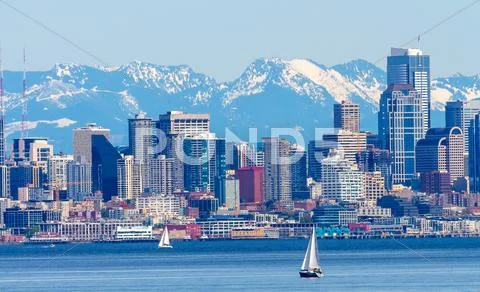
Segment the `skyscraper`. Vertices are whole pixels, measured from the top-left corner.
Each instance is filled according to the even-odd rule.
[[[468,159],[469,168],[468,168],[470,180],[470,191],[473,193],[480,193],[480,114],[476,114],[473,120],[471,121],[469,129],[469,161]]]
[[[464,155],[464,137],[460,127],[454,127],[450,128],[433,128],[429,129],[424,139],[419,140],[417,144],[416,155],[416,165],[418,173],[436,171],[448,171],[452,183],[465,176]]]
[[[142,165],[136,162],[136,160],[132,155],[127,155],[117,160],[117,194],[120,198],[132,200],[137,198],[143,191],[143,184]]]
[[[241,202],[250,203],[264,203],[264,190],[263,185],[264,181],[263,174],[264,176],[264,171],[263,167],[246,167],[235,170],[235,172],[240,184],[240,198]]]
[[[89,156],[91,157],[92,165],[92,183],[94,192],[98,190],[102,192],[104,201],[109,201],[111,197],[117,194],[117,162],[121,157],[118,152],[108,140],[106,136],[102,134],[94,134],[90,136],[91,140],[91,148]]]
[[[5,198],[10,196],[10,169],[7,165],[1,164],[0,165],[0,198]]]
[[[298,155],[298,160],[291,163],[291,167],[292,185],[292,199],[308,199],[310,196],[309,189],[307,183],[307,154],[304,148],[299,145],[291,145],[290,152],[290,156]]]
[[[69,161],[67,167],[67,195],[69,199],[78,199],[84,196],[90,195],[92,192],[92,169],[90,164],[82,164],[77,161]]]
[[[49,182],[48,186],[52,196],[55,190],[62,191],[66,191],[68,187],[67,175],[68,163],[73,161],[73,155],[59,154],[58,155],[54,155],[49,158],[47,172],[48,170],[48,178]]]
[[[289,141],[275,137],[270,137],[268,138],[263,138],[265,156],[264,175],[264,193],[266,201],[278,201],[286,203],[291,202],[292,198],[291,183],[291,167],[289,155],[290,146]]]
[[[174,158],[168,158],[164,155],[159,155],[158,157],[150,159],[148,161],[144,168],[144,172],[146,173],[146,180],[144,183],[144,188],[149,192],[157,194],[168,195],[172,195],[175,190],[174,183]],[[182,185],[183,183],[183,173],[182,175]],[[183,184],[181,188],[183,190]]]
[[[186,191],[193,191],[214,192],[219,201],[220,205],[225,204],[225,187],[224,182],[226,174],[225,143],[225,139],[216,138],[213,133],[203,134],[187,138],[183,141],[185,158],[183,156],[184,166],[184,183]]]
[[[462,131],[464,138],[465,153],[468,153],[469,133],[469,127],[471,122],[474,118],[477,113],[480,113],[480,101],[471,101],[466,102],[460,101],[455,101],[447,102],[445,108],[445,128],[459,127]]]
[[[321,181],[321,161],[326,157],[327,157],[329,152],[331,148],[328,144],[321,140],[313,140],[308,142],[308,161],[307,165],[308,169],[308,177],[311,177],[314,181],[319,182]]]
[[[48,138],[32,137],[28,137],[26,138],[17,138],[13,140],[13,159],[17,162],[40,162],[46,166],[46,162],[48,161],[49,157],[53,155],[53,146],[48,143]]]
[[[347,130],[353,132],[360,132],[360,108],[358,104],[355,104],[350,101],[343,101],[333,105],[334,109],[334,128],[338,129]]]
[[[152,119],[146,117],[145,113],[136,114],[134,119],[128,119],[129,131],[129,148],[130,152],[134,157],[137,162],[143,163],[147,160],[153,157],[154,153],[154,137],[153,135],[154,123]]]
[[[356,157],[356,161],[360,171],[367,172],[380,172],[384,180],[385,188],[389,190],[392,188],[392,166],[391,168],[392,162],[390,152],[387,150],[376,148],[372,145],[367,145],[367,150],[357,153]]]
[[[344,158],[354,163],[356,162],[356,153],[366,150],[366,133],[353,132],[346,130],[339,130],[333,134],[323,134],[323,140],[327,142],[331,147],[337,149],[338,151],[343,153]]]
[[[402,85],[408,84],[414,87],[421,99],[421,109],[423,113],[422,121],[424,133],[431,127],[430,115],[431,99],[430,61],[430,57],[428,55],[424,55],[422,51],[418,49],[413,49],[391,48],[391,55],[387,57],[387,85],[389,86],[393,84]]]
[[[159,119],[156,123],[156,129],[166,134],[178,134],[187,136],[191,136],[203,133],[206,133],[210,132],[210,114],[197,114],[185,113],[181,111],[170,111],[165,114],[160,115]]]
[[[330,156],[322,160],[322,186],[323,198],[327,199],[331,199],[339,201],[351,202],[355,202],[361,199],[365,198],[364,189],[364,173],[358,170],[355,164],[344,158],[341,152],[339,153],[331,153]]]
[[[92,164],[92,135],[102,135],[106,137],[106,139],[110,139],[110,130],[96,125],[97,124],[92,123],[85,126],[86,127],[77,128],[73,130],[73,142],[74,160],[82,162],[80,163]]]
[[[392,159],[392,183],[397,184],[409,183],[415,176],[415,148],[418,141],[423,138],[425,134],[423,126],[422,102],[422,98],[412,86],[407,84],[392,84],[382,93],[380,101],[380,111],[378,117],[378,122],[379,135],[386,143],[386,149],[390,151]]]

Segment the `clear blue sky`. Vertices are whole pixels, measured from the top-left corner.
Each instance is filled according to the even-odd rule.
[[[290,58],[309,58],[319,63],[330,65],[341,63],[357,58],[363,58],[372,62],[388,54],[390,47],[400,45],[473,0],[441,1],[422,1],[414,0],[392,1],[373,0],[369,1],[246,0],[190,1],[185,0],[165,1],[109,1],[89,0],[75,1],[53,0],[5,0],[19,9],[112,65],[124,64],[136,59],[161,64],[188,64],[198,71],[209,74],[221,81],[236,78],[250,62],[259,57],[270,56]],[[29,69],[50,69],[54,63],[77,63],[93,65],[98,62],[6,6],[0,2],[0,39],[2,43],[5,68],[10,69],[22,69],[22,46],[27,45]],[[465,74],[480,74],[480,39],[477,34],[480,23],[480,3],[426,35],[422,40],[421,48],[432,56],[432,76],[443,76],[458,72]],[[377,64],[384,69],[385,60]]]

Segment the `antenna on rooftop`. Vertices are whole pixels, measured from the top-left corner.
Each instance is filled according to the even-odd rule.
[[[22,112],[21,133],[21,138],[25,138],[28,134],[27,117],[28,110],[27,105],[28,99],[27,101],[26,90],[26,49],[24,46],[23,55],[23,82],[22,103]]]

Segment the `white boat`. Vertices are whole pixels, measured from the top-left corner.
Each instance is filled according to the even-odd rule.
[[[317,243],[317,239],[315,231],[315,227],[313,227],[312,233],[302,265],[299,273],[301,278],[319,278],[324,276],[324,273],[321,268],[318,261]]]
[[[163,231],[161,238],[159,243],[158,248],[172,248],[172,244],[171,246],[169,236],[168,232],[168,229],[166,225]]]

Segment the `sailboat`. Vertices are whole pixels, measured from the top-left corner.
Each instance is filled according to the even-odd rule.
[[[315,231],[315,227],[313,227],[312,234],[308,245],[306,253],[299,273],[301,278],[316,278],[323,277],[324,273],[321,268],[318,261],[317,246],[317,239]]]
[[[168,229],[166,225],[163,231],[161,238],[159,243],[158,248],[172,248],[172,244],[171,246],[169,236],[168,232]]]

